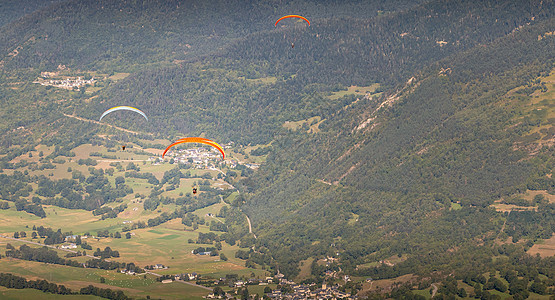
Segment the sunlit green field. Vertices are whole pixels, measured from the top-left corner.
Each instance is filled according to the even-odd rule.
[[[131,239],[121,238],[89,238],[84,240],[93,247],[93,251],[88,251],[88,255],[98,248],[103,249],[108,246],[120,252],[120,257],[110,259],[125,262],[133,262],[140,266],[162,264],[170,268],[155,271],[160,274],[175,274],[196,272],[205,276],[219,278],[231,273],[250,278],[252,273],[261,278],[268,275],[265,271],[245,268],[242,260],[235,258],[235,252],[240,248],[222,242],[223,248],[221,252],[228,256],[229,261],[221,261],[218,256],[202,256],[192,254],[192,250],[199,247],[211,247],[213,244],[203,244],[189,243],[190,240],[196,241],[199,232],[208,233],[210,222],[218,220],[223,222],[225,219],[214,217],[226,203],[222,202],[200,209],[193,213],[205,219],[206,225],[202,225],[195,231],[181,223],[181,219],[175,219],[155,227],[134,230]],[[43,219],[27,213],[15,211],[13,207],[0,213],[0,232],[11,237],[15,231],[24,231],[28,234],[25,240],[38,242],[43,239],[31,239],[32,226],[52,227],[54,229],[61,228],[63,232],[71,231],[75,234],[83,234],[88,232],[95,236],[99,230],[119,231],[124,227],[123,220],[145,221],[158,215],[162,212],[170,212],[177,208],[174,204],[162,205],[155,211],[145,211],[135,197],[127,196],[124,200],[128,207],[118,218],[102,220],[88,211],[67,209],[54,206],[44,206],[47,217]],[[105,278],[105,285],[130,289],[124,291],[133,295],[147,296],[146,292],[140,290],[140,287],[148,287],[148,291],[155,290],[153,279],[140,279],[111,271],[91,269],[83,269],[32,262],[2,259],[0,265],[2,270],[30,278],[42,278],[74,288],[80,288],[91,283],[98,285],[101,276]],[[194,287],[174,283],[163,285],[163,294],[171,298],[172,290],[182,293],[183,288],[195,289]],[[23,242],[1,239],[0,248],[4,248],[7,242],[18,248]],[[71,259],[83,262],[90,258],[76,257]],[[200,296],[207,294],[201,289],[196,293]],[[61,257],[67,252],[57,250]],[[120,203],[111,203],[111,207]],[[167,286],[173,286],[168,291]],[[229,198],[234,198],[234,194]]]
[[[186,299],[195,299],[207,294],[207,290],[197,287],[177,282],[166,284],[156,281],[154,275],[140,276],[129,275],[107,270],[77,268],[11,259],[7,258],[3,258],[0,262],[3,271],[25,277],[27,279],[44,279],[58,284],[62,284],[74,291],[76,291],[91,284],[100,288],[116,288],[123,291],[127,295],[133,297],[145,297],[149,295],[169,299],[184,295],[191,296]],[[48,295],[37,290],[37,295],[41,300],[43,295]],[[100,277],[105,278],[105,283],[100,283]],[[29,289],[24,291],[33,291]]]
[[[366,86],[367,87],[351,86],[349,87],[345,90],[334,92],[328,97],[332,100],[335,100],[340,98],[346,95],[352,94],[359,95],[364,95],[368,93],[374,93],[379,86],[379,84],[372,84],[374,85]]]
[[[244,261],[235,258],[235,252],[240,248],[222,242],[223,248],[222,252],[230,259],[226,262],[220,260],[218,256],[203,256],[191,254],[192,250],[198,247],[211,247],[213,244],[203,244],[189,243],[189,239],[196,241],[199,232],[209,233],[208,224],[216,218],[206,216],[209,213],[216,214],[225,203],[219,203],[194,212],[205,219],[208,225],[201,225],[195,232],[181,223],[181,219],[175,219],[155,227],[134,230],[131,239],[101,238],[89,238],[84,240],[93,247],[93,251],[86,250],[89,255],[97,248],[103,249],[108,246],[120,252],[120,257],[110,259],[122,262],[133,262],[142,267],[147,265],[162,264],[170,268],[154,271],[161,274],[197,273],[215,278],[223,277],[227,274],[233,273],[250,278],[252,272],[257,276],[264,277],[268,274],[264,271],[245,268]],[[4,271],[31,278],[42,278],[57,283],[61,283],[71,288],[80,288],[92,283],[97,286],[104,286],[99,283],[101,276],[105,278],[105,287],[109,286],[125,288],[126,294],[142,296],[158,288],[151,277],[146,279],[115,272],[95,269],[84,269],[3,258],[0,262],[0,268]],[[17,212],[12,208],[1,213],[0,231],[11,236],[14,231],[25,231],[28,235],[26,240],[31,240],[32,225],[41,225],[79,233],[89,232],[95,236],[97,230],[119,231],[124,225],[121,218],[101,220],[90,212],[82,210],[70,210],[57,207],[46,207],[47,218],[42,219],[24,212]],[[165,295],[170,298],[176,294],[206,295],[206,290],[174,282],[160,287],[160,296]],[[145,220],[160,213],[142,212],[132,218]],[[18,248],[23,242],[0,239],[0,248],[4,249],[7,242]],[[176,205],[165,205],[161,210],[170,212]],[[85,257],[70,258],[82,262],[90,259]],[[67,253],[57,249],[60,257]],[[182,291],[186,288],[192,289],[191,293]]]
[[[35,299],[54,300],[58,299],[69,300],[77,299],[82,300],[105,299],[100,297],[88,295],[59,295],[44,293],[42,291],[31,289],[9,289],[4,287],[0,287],[0,298],[8,300],[25,299]]]
[[[72,171],[78,171],[88,177],[90,166],[77,164],[77,160],[91,158],[97,161],[96,169],[112,169],[113,175],[105,174],[111,185],[115,185],[115,178],[120,176],[125,178],[125,184],[133,189],[133,193],[106,205],[113,208],[124,203],[128,207],[115,218],[101,220],[101,216],[94,216],[92,212],[81,209],[69,209],[47,205],[42,205],[47,217],[41,218],[23,211],[16,211],[14,204],[10,202],[10,209],[0,211],[0,233],[11,237],[16,232],[24,231],[28,236],[19,241],[0,238],[0,253],[4,252],[7,242],[18,248],[26,241],[43,243],[44,238],[31,239],[32,226],[43,226],[69,233],[81,235],[88,233],[93,237],[83,238],[94,250],[86,250],[90,256],[97,248],[109,247],[119,252],[121,257],[110,260],[136,264],[141,267],[149,265],[162,264],[170,268],[153,271],[159,274],[166,275],[196,272],[206,278],[219,278],[232,273],[245,278],[256,277],[263,278],[269,274],[264,270],[245,268],[245,261],[235,258],[235,254],[240,248],[236,245],[232,246],[222,241],[222,252],[229,261],[221,261],[219,256],[204,256],[191,254],[197,247],[213,247],[213,244],[196,244],[199,233],[208,233],[210,222],[225,222],[225,219],[216,217],[221,208],[228,205],[223,201],[193,212],[197,216],[204,219],[205,223],[196,229],[183,225],[179,217],[155,227],[133,230],[131,238],[127,239],[121,230],[139,221],[147,222],[165,212],[170,213],[179,208],[176,204],[161,204],[153,211],[143,209],[143,197],[149,195],[154,186],[145,179],[124,177],[129,164],[133,163],[140,169],[140,173],[152,173],[158,180],[162,180],[164,173],[177,167],[177,164],[156,163],[150,159],[160,154],[160,149],[147,149],[152,155],[141,154],[142,148],[130,142],[125,152],[119,147],[109,150],[105,146],[81,145],[73,149],[75,157],[61,157],[53,162],[55,169],[33,170],[28,166],[16,170],[31,175],[43,175],[53,180],[72,177]],[[156,281],[154,275],[135,276],[97,269],[86,269],[19,260],[4,257],[0,262],[0,270],[33,279],[39,278],[65,285],[75,291],[90,284],[105,288],[120,288],[128,295],[134,297],[154,296],[169,299],[187,295],[187,299],[200,299],[208,293],[207,289],[176,282],[165,284]],[[232,188],[222,179],[213,180],[222,172],[226,173],[225,167],[222,171],[206,169],[186,169],[181,171],[195,177],[210,174],[211,179],[199,178],[181,178],[179,187],[168,191],[163,187],[161,196],[175,198],[184,196],[193,197],[192,188],[207,180],[213,188]],[[32,290],[21,291],[2,289],[0,295],[2,299],[36,297],[47,299],[58,299],[59,295],[51,295]],[[42,165],[41,159],[53,152],[54,148],[40,145],[28,154],[13,158],[12,164],[24,160]],[[250,159],[246,156],[229,150],[229,157],[244,162],[262,162],[261,157]],[[97,238],[97,232],[105,230],[112,233],[121,232],[122,238]],[[82,256],[69,259],[84,262],[91,258]],[[233,192],[225,201],[229,204],[238,194]],[[86,296],[68,296],[62,299],[86,299]],[[148,144],[168,143],[167,141],[142,141]],[[58,256],[63,257],[69,252],[57,249]],[[34,192],[38,187],[37,183],[30,183]],[[32,191],[30,196],[25,198],[30,201],[35,195]],[[7,169],[5,173],[12,174],[15,170]],[[29,244],[32,248],[41,246]],[[106,283],[100,283],[101,276]]]

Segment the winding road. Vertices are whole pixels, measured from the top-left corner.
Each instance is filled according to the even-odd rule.
[[[431,297],[433,298],[437,292],[438,290],[438,288],[435,283],[433,283],[431,284],[432,288],[433,288]]]
[[[256,233],[255,235],[252,230],[252,225],[251,221],[249,217],[244,211],[240,209],[241,211],[246,217],[248,223],[249,229],[249,233],[253,234],[254,238],[257,239]],[[232,188],[236,190],[239,195],[240,193],[240,192],[237,188],[232,185],[228,183]],[[220,172],[222,171],[220,170],[219,170]],[[223,202],[223,197],[222,200]]]
[[[252,231],[252,227],[250,219],[246,213],[245,214],[248,224],[249,228],[249,233],[253,234],[254,238],[257,239],[257,237]]]

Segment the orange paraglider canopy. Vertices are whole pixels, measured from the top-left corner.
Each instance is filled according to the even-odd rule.
[[[220,145],[213,141],[205,138],[195,137],[186,137],[188,138],[183,138],[178,140],[167,147],[163,153],[162,157],[164,157],[170,148],[176,145],[184,143],[200,143],[212,146],[218,150],[222,155],[222,159],[225,159],[225,154],[222,147]]]
[[[299,15],[287,15],[285,16],[284,16],[280,18],[276,21],[275,25],[277,28],[277,24],[282,20],[288,18],[299,18],[307,22],[310,27],[310,21],[304,17]]]

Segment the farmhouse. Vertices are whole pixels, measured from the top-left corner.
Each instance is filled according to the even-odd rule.
[[[75,240],[78,236],[79,235],[67,235],[69,236],[65,236],[65,240],[67,241],[71,240]]]
[[[234,283],[235,287],[243,287],[245,284],[246,283],[240,280],[238,281],[237,281]]]
[[[77,248],[77,245],[73,243],[68,244],[70,245],[61,245],[60,248],[63,249],[73,249]]]

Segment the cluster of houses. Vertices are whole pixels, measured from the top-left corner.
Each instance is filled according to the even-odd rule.
[[[78,77],[76,78],[57,79],[53,79],[45,80],[39,77],[39,80],[34,82],[34,83],[38,83],[44,86],[55,86],[55,87],[68,89],[79,88],[88,84],[94,84],[95,80],[93,76],[91,79],[83,79],[82,77]],[[47,78],[47,76],[43,74],[43,77]]]
[[[188,273],[178,274],[174,275],[175,280],[181,280],[190,281],[195,280],[201,276],[195,272],[192,273]]]
[[[148,265],[144,267],[146,268],[144,269],[151,270],[167,269],[170,268],[162,264],[156,264],[154,265]]]
[[[211,161],[215,161],[221,155],[214,150],[208,150],[202,147],[197,148],[179,149],[180,150],[170,152],[167,156],[172,157],[176,163],[191,163],[198,168],[204,168],[209,167]]]
[[[137,273],[134,271],[133,270],[121,269],[120,272],[121,273],[129,275],[144,275],[147,273]]]
[[[76,249],[77,247],[78,246],[74,243],[70,243],[68,244],[64,244],[59,247],[62,249]]]
[[[254,169],[255,170],[259,168],[260,166],[260,164],[250,163],[246,163],[245,166],[251,169]]]
[[[201,276],[195,272],[192,273],[185,273],[166,276],[167,279],[162,280],[161,282],[164,283],[172,283],[174,280],[189,281],[195,280],[199,278]]]
[[[267,277],[266,280],[251,279],[247,282],[240,280],[235,282],[234,287],[239,288],[249,285],[257,284],[262,285],[266,285],[275,281],[281,285],[287,285],[291,288],[289,292],[284,292],[280,289],[271,290],[271,292],[265,293],[265,299],[267,297],[271,299],[280,300],[288,299],[289,300],[314,299],[344,299],[346,300],[357,299],[356,295],[352,295],[347,292],[341,291],[337,285],[329,286],[324,282],[321,287],[316,287],[316,284],[305,285],[296,283],[288,280],[282,277],[278,278]],[[225,295],[216,295],[213,292],[205,297],[207,299],[232,299],[235,295],[226,293]],[[255,299],[255,295],[251,295],[250,299]],[[225,280],[225,278],[220,278],[220,281]]]
[[[324,282],[320,288],[311,288],[314,284],[311,286],[307,285],[295,284],[291,284],[290,286],[294,292],[284,293],[280,290],[274,290],[270,293],[268,293],[265,295],[272,299],[288,299],[292,300],[309,299],[346,299],[344,300],[356,299],[356,296],[353,296],[349,293],[341,291],[336,285],[332,286],[328,286]]]
[[[81,239],[85,239],[89,238],[87,236],[69,235],[67,237],[66,235],[64,240],[66,243],[59,246],[60,249],[75,249],[78,247],[77,244],[74,243],[78,237]]]

